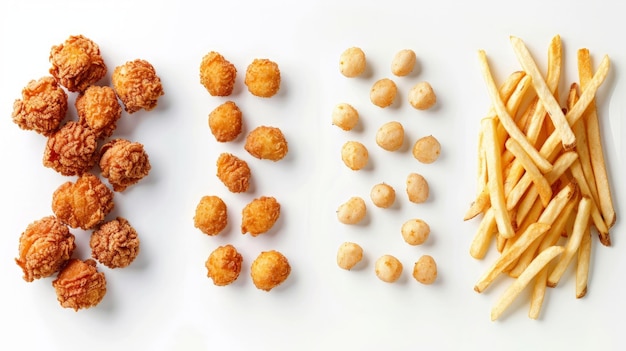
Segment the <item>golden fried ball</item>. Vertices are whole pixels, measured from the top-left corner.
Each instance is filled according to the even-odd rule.
[[[242,131],[242,112],[234,101],[228,101],[216,107],[209,115],[208,124],[210,129],[215,138],[219,142],[227,142],[232,141],[238,137]]]
[[[291,267],[286,257],[281,253],[275,250],[261,252],[259,255],[253,262],[251,266],[251,276],[254,284],[259,290],[269,291],[282,283],[287,279],[291,272]]]
[[[428,224],[424,221],[420,219],[410,219],[403,224],[401,228],[401,233],[404,241],[410,245],[420,245],[424,243],[428,238],[430,233],[430,228]]]
[[[100,157],[99,166],[102,172],[102,176],[106,178],[115,191],[123,191],[128,187],[137,183],[149,174],[151,167],[148,156],[142,144],[138,142],[134,142],[124,139],[114,139],[103,145],[100,150]]]
[[[340,245],[337,254],[337,263],[340,268],[347,270],[351,269],[362,260],[363,256],[363,250],[361,246],[355,243],[351,242],[345,242]]]
[[[413,277],[419,282],[423,284],[428,285],[434,283],[437,277],[437,267],[436,262],[432,256],[426,255],[422,255],[414,265],[413,273]]]
[[[194,218],[194,226],[199,229],[204,233],[210,236],[218,235],[227,226],[228,220],[227,207],[224,201],[219,196],[203,196],[200,200],[196,208]]]
[[[351,105],[347,103],[340,103],[333,108],[332,115],[332,124],[337,126],[343,130],[347,131],[351,130],[355,127],[358,122],[359,118],[359,114],[357,110]]]
[[[439,142],[434,136],[430,135],[421,138],[416,141],[413,147],[412,152],[413,156],[421,163],[429,164],[435,162],[438,158],[441,151],[441,147]]]
[[[392,60],[391,69],[392,73],[397,76],[406,76],[412,72],[415,66],[417,59],[416,55],[414,51],[409,49],[403,49],[396,53]]]
[[[64,43],[52,47],[50,53],[49,60],[52,65],[49,71],[55,78],[58,82],[72,92],[79,92],[83,91],[89,86],[97,82],[106,75],[107,68],[101,55],[99,47],[96,43],[82,35],[71,35]]]
[[[62,184],[54,191],[52,198],[52,210],[59,220],[73,228],[91,229],[100,223],[105,219],[106,215],[110,213],[114,206],[113,197],[113,192],[93,174],[89,173],[84,173],[73,183],[69,181]]]
[[[247,163],[247,162],[232,154],[228,153],[221,153],[216,162],[217,170],[217,177],[231,192],[236,193],[246,192],[249,187],[251,175],[251,171]]]
[[[74,234],[70,233],[69,228],[54,216],[47,216],[31,223],[21,235],[19,241],[19,257],[15,259],[18,266],[20,266],[24,274],[23,279],[28,282],[41,278],[48,277],[59,271],[63,264],[70,259],[75,248],[75,239]]]
[[[240,273],[243,259],[241,254],[236,249],[233,245],[227,244],[229,245],[221,246],[212,251],[205,263],[207,270],[207,276],[212,279],[214,284],[218,286],[225,286],[234,282],[238,277]]]
[[[360,75],[365,71],[366,65],[366,56],[362,49],[358,47],[352,47],[347,49],[340,55],[340,59],[339,66],[341,74],[346,77],[351,78],[356,77]]]
[[[131,114],[142,109],[149,111],[153,109],[157,106],[158,98],[164,94],[162,83],[153,66],[147,60],[137,59],[125,63],[115,68],[112,74],[112,82],[114,90],[122,102],[126,111]]]
[[[394,102],[397,92],[397,87],[394,81],[388,78],[384,78],[375,82],[372,87],[370,91],[370,99],[373,104],[379,107],[384,108],[390,106]]]
[[[98,138],[106,138],[110,137],[116,128],[117,122],[121,118],[122,108],[118,101],[117,96],[112,88],[107,86],[97,86],[93,85],[88,87],[86,90],[79,94],[75,101],[75,105],[79,119],[79,122],[93,130]]]
[[[426,110],[430,108],[435,105],[436,101],[436,96],[432,87],[429,83],[424,81],[416,84],[409,92],[409,102],[415,109],[422,110]]]
[[[367,149],[364,144],[357,141],[348,141],[342,146],[341,153],[341,157],[343,162],[346,166],[352,170],[359,170],[364,168],[368,164],[369,158],[369,154]]]
[[[69,121],[49,137],[45,147],[43,161],[44,166],[52,169],[65,176],[79,175],[90,170],[94,166],[97,161],[98,154],[96,134],[89,128],[74,121]]]
[[[51,282],[56,292],[57,298],[62,307],[67,308],[71,308],[76,311],[96,306],[102,301],[106,293],[106,279],[104,273],[97,270],[96,263],[93,259],[88,259],[84,261],[77,259],[70,259],[53,282]]]
[[[126,218],[118,217],[110,221],[104,223],[94,230],[90,239],[91,256],[99,262],[110,268],[123,268],[129,266],[139,254],[140,242],[137,232],[130,224]]]
[[[251,131],[246,138],[246,141],[244,147],[253,157],[260,159],[265,159],[273,161],[278,161],[285,157],[288,152],[288,144],[282,131],[278,127],[260,126]]]
[[[395,196],[395,191],[393,187],[385,183],[380,183],[373,186],[370,193],[370,197],[372,201],[377,207],[384,208],[389,208],[394,204],[396,195]]]
[[[351,225],[356,224],[363,220],[366,215],[366,205],[364,200],[361,197],[355,196],[349,199],[338,207],[337,212],[337,216],[338,220],[342,223]]]
[[[204,56],[200,65],[200,82],[212,96],[230,96],[234,87],[237,71],[234,65],[224,58],[219,52],[211,51]]]
[[[274,197],[262,196],[253,200],[246,205],[242,211],[242,217],[241,230],[242,234],[250,233],[253,236],[265,233],[270,230],[279,218],[281,206]]]
[[[62,87],[57,84],[56,80],[52,77],[48,76],[40,79],[30,81],[22,91],[22,98],[14,101],[12,117],[14,123],[18,125],[21,129],[34,131],[45,136],[49,136],[58,129],[67,112],[68,96]]]
[[[254,59],[252,63],[247,67],[245,79],[245,83],[250,93],[256,96],[267,98],[274,96],[280,90],[281,78],[280,72],[278,64],[268,59]]]
[[[384,124],[377,130],[376,137],[376,144],[385,150],[390,151],[395,151],[401,148],[404,142],[404,129],[401,123],[396,121],[391,121]]]
[[[428,199],[429,195],[429,186],[426,180],[422,175],[415,173],[411,173],[407,176],[406,185],[406,192],[410,201],[414,203],[423,203]]]
[[[375,263],[375,273],[378,278],[383,281],[388,283],[392,283],[398,280],[402,273],[403,267],[401,262],[395,257],[391,255],[382,255]]]

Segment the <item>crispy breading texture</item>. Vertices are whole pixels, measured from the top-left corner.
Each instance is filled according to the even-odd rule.
[[[90,170],[94,166],[97,161],[97,139],[95,134],[90,128],[86,127],[75,121],[70,121],[63,126],[48,138],[44,152],[43,161],[43,166],[53,169],[59,173],[66,176],[79,175]]]
[[[141,143],[131,141],[124,139],[114,139],[103,145],[100,150],[100,157],[99,166],[102,172],[102,176],[107,179],[115,191],[122,192],[128,187],[137,183],[149,174],[151,167],[149,157]]]
[[[204,56],[200,65],[200,82],[212,96],[228,96],[232,94],[234,88],[237,70],[234,65],[224,58],[219,52],[211,51]]]
[[[213,236],[218,234],[227,226],[228,222],[227,207],[224,201],[219,196],[203,196],[197,205],[194,217],[194,226],[199,229],[204,233],[210,236]]]
[[[14,123],[18,125],[21,129],[34,131],[45,136],[49,136],[59,128],[62,121],[66,115],[68,107],[68,97],[65,91],[58,84],[53,77],[47,76],[39,79],[30,81],[22,91],[22,98],[14,101],[12,117]]]
[[[107,138],[111,136],[116,128],[117,122],[121,118],[122,108],[118,101],[117,96],[112,88],[107,86],[90,86],[76,98],[75,105],[79,119],[79,123],[90,128],[95,133],[98,138]]]
[[[153,109],[157,106],[158,98],[164,94],[162,83],[153,66],[148,61],[139,59],[127,62],[115,68],[112,75],[112,82],[114,90],[122,102],[126,111],[132,114],[142,109],[149,111]]]
[[[286,257],[281,253],[275,250],[261,252],[260,254],[253,262],[251,266],[251,276],[254,284],[259,290],[269,291],[281,284],[287,279],[291,272],[291,267]]]
[[[250,132],[246,138],[246,141],[244,147],[253,157],[260,159],[266,159],[274,161],[278,161],[285,157],[288,152],[288,144],[282,131],[278,127],[260,126]]]
[[[271,229],[279,218],[281,206],[274,197],[263,196],[253,200],[245,206],[242,212],[242,217],[241,230],[242,234],[250,233],[252,236],[256,236],[265,233]]]
[[[69,181],[62,184],[54,191],[52,198],[52,210],[59,220],[73,228],[91,229],[103,221],[108,213],[114,208],[113,196],[113,192],[93,174],[89,173],[84,173],[73,183]]]
[[[80,309],[86,309],[98,305],[102,300],[106,293],[106,279],[103,272],[98,272],[96,265],[96,261],[89,259],[82,261],[78,259],[70,259],[61,271],[58,276],[52,283],[57,295],[57,299],[63,308],[71,308],[77,311]]]
[[[110,268],[123,268],[129,266],[135,259],[138,255],[140,250],[140,241],[136,231],[125,218],[118,217],[115,219],[104,223],[94,230],[90,239],[91,256],[99,262]]]
[[[221,153],[216,162],[217,170],[217,177],[231,192],[236,193],[246,192],[249,188],[251,175],[251,171],[246,161],[245,161],[230,153]]]
[[[52,65],[49,71],[55,78],[58,82],[72,92],[80,92],[84,90],[89,86],[97,82],[106,75],[107,68],[101,55],[99,47],[96,43],[82,35],[71,36],[62,44],[53,46],[50,53],[49,60]]]
[[[252,63],[247,68],[245,79],[245,84],[248,88],[249,92],[256,96],[267,98],[274,96],[279,91],[281,82],[281,76],[278,64],[268,59],[254,59]]]
[[[209,115],[208,122],[210,130],[218,142],[227,142],[232,141],[240,135],[242,131],[242,112],[234,101],[228,101],[216,107]]]
[[[215,285],[220,286],[225,286],[234,282],[238,277],[241,271],[241,267],[243,259],[241,254],[236,249],[234,246],[229,244],[224,246],[220,246],[211,253],[205,263],[207,270],[207,276],[212,279]]]

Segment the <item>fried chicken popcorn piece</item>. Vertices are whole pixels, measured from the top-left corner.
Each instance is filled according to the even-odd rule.
[[[56,292],[57,299],[63,308],[71,308],[76,311],[96,306],[102,301],[106,293],[106,279],[104,273],[97,270],[96,263],[93,259],[88,259],[84,261],[77,259],[70,259],[53,282],[52,284]]]
[[[291,267],[286,257],[281,253],[275,250],[261,252],[259,255],[253,262],[251,266],[251,276],[254,284],[259,290],[269,291],[281,284],[287,279],[291,272]]]
[[[216,107],[209,115],[208,124],[210,129],[215,138],[219,142],[227,142],[235,140],[242,132],[242,112],[234,101],[228,101]]]
[[[282,131],[278,127],[260,126],[250,132],[246,138],[246,141],[244,147],[253,157],[260,159],[266,159],[274,161],[278,161],[285,157],[288,152],[288,144]]]
[[[199,229],[204,233],[210,236],[218,235],[227,225],[228,221],[227,206],[221,198],[217,196],[203,196],[197,205],[194,217],[194,226]]]
[[[48,76],[40,79],[30,81],[22,91],[22,98],[14,101],[12,117],[14,123],[18,125],[21,129],[34,131],[45,136],[49,136],[59,128],[62,121],[66,115],[68,107],[68,97],[63,89],[52,76]]]
[[[211,51],[204,56],[200,65],[200,82],[212,96],[227,96],[231,95],[234,87],[237,71],[234,65],[224,58],[219,52]]]
[[[151,167],[148,156],[142,144],[124,139],[114,139],[103,145],[100,150],[100,157],[99,166],[102,172],[102,176],[108,179],[114,191],[122,192],[128,187],[137,183],[149,174]]]
[[[140,247],[140,241],[136,231],[125,218],[118,217],[115,219],[104,223],[94,230],[90,239],[91,256],[99,262],[110,268],[123,268],[129,266],[135,259],[139,253]]]
[[[154,67],[148,61],[139,59],[127,62],[115,68],[112,74],[112,82],[114,90],[122,102],[126,111],[132,114],[142,109],[149,111],[153,109],[157,106],[158,98],[164,94],[160,78],[156,74]]]
[[[122,109],[118,101],[117,96],[112,88],[107,86],[94,86],[89,87],[76,98],[75,105],[79,119],[79,122],[93,130],[98,138],[107,138],[111,136],[116,127],[117,121],[121,118]]]
[[[236,249],[234,246],[229,244],[224,246],[220,246],[211,253],[205,263],[207,270],[207,276],[212,279],[214,284],[217,286],[225,286],[234,282],[239,276],[243,259],[241,254]]]
[[[113,196],[113,192],[93,174],[89,173],[84,173],[73,183],[69,181],[62,184],[54,191],[52,198],[52,210],[59,220],[73,228],[91,229],[103,221],[114,207]]]
[[[18,266],[20,266],[24,274],[23,279],[29,283],[36,279],[48,277],[59,271],[62,266],[71,256],[76,246],[74,234],[70,233],[69,228],[54,216],[47,216],[31,223],[21,235],[19,241],[19,257],[15,259]]]
[[[228,153],[221,153],[216,162],[217,170],[217,177],[232,193],[239,193],[246,192],[249,187],[249,183],[251,176],[251,172],[247,162],[232,154]]]
[[[245,83],[250,93],[256,96],[267,98],[274,96],[280,90],[281,77],[278,64],[268,59],[254,59],[252,63],[247,68],[245,79]]]
[[[274,197],[263,196],[253,200],[245,206],[242,212],[242,217],[241,230],[242,234],[250,233],[253,237],[265,233],[271,229],[278,219],[280,215],[280,205]]]
[[[96,134],[89,128],[74,121],[70,121],[63,126],[48,138],[44,152],[43,163],[44,166],[52,169],[65,176],[79,175],[91,169],[97,161],[97,141]]]
[[[59,83],[72,92],[80,92],[84,90],[89,86],[97,82],[106,75],[107,68],[100,53],[99,46],[91,40],[82,35],[71,36],[62,44],[53,46],[50,53],[49,60],[52,65],[49,71]]]

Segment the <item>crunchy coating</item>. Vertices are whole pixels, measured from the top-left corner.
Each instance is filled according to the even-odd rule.
[[[203,196],[197,205],[194,217],[194,226],[199,229],[204,233],[210,236],[213,236],[218,234],[227,226],[228,222],[227,207],[224,201],[219,196]]]
[[[217,170],[217,176],[220,180],[231,192],[236,193],[246,192],[248,189],[251,176],[251,172],[247,162],[230,153],[221,153],[216,162]]]
[[[242,212],[242,217],[241,230],[242,234],[250,233],[253,237],[264,233],[271,229],[278,219],[280,215],[280,205],[274,197],[263,196],[253,200],[245,206]]]
[[[82,35],[71,36],[62,44],[53,46],[50,53],[49,60],[52,65],[49,71],[55,78],[58,82],[72,92],[79,92],[84,90],[89,86],[95,83],[105,76],[107,68],[100,53],[99,47],[96,43]]]
[[[103,145],[100,150],[100,157],[99,166],[102,172],[102,176],[107,178],[114,191],[122,192],[128,187],[138,182],[149,174],[151,167],[148,156],[142,144],[124,139],[114,139]]]
[[[286,257],[281,253],[275,250],[261,252],[251,265],[251,276],[254,284],[259,290],[269,291],[282,283],[287,279],[291,272],[291,267]]]
[[[224,58],[219,52],[211,51],[204,56],[200,65],[200,82],[212,96],[227,96],[231,95],[234,87],[237,71],[234,65]]]
[[[240,135],[242,131],[242,112],[234,101],[228,101],[216,107],[209,115],[208,122],[210,130],[218,142],[227,142],[232,141]]]
[[[45,136],[49,136],[59,128],[62,121],[66,115],[68,107],[68,97],[65,91],[58,84],[53,77],[49,76],[30,81],[22,90],[22,98],[14,101],[12,117],[14,123],[18,125],[21,129],[34,131]]]
[[[142,109],[149,111],[153,109],[157,106],[158,98],[164,94],[160,78],[156,74],[154,67],[148,61],[140,59],[127,62],[115,68],[112,75],[112,82],[114,90],[122,102],[126,111],[131,114]]]
[[[71,308],[75,310],[90,308],[99,304],[106,294],[106,279],[103,272],[98,272],[96,265],[96,261],[89,259],[82,261],[78,259],[70,259],[62,270],[52,284],[56,292],[57,299],[63,308]]]
[[[113,192],[93,174],[89,173],[84,173],[73,183],[69,181],[62,184],[54,191],[52,198],[52,210],[59,220],[73,228],[91,229],[103,221],[106,216],[114,208],[113,196]]]
[[[31,223],[21,235],[19,241],[19,257],[15,259],[17,265],[21,267],[24,274],[23,279],[28,282],[41,278],[48,277],[59,271],[62,266],[71,256],[76,246],[74,234],[70,233],[69,228],[54,216],[47,216]]]
[[[246,138],[246,141],[244,147],[253,157],[260,159],[266,159],[274,161],[278,161],[285,157],[288,152],[288,144],[282,131],[278,127],[260,126],[250,132]]]
[[[74,121],[69,121],[63,126],[48,138],[44,152],[43,161],[43,166],[53,169],[59,173],[66,176],[79,175],[90,170],[94,166],[97,161],[97,139],[95,133],[89,128]]]
[[[94,230],[90,239],[91,256],[99,262],[110,268],[123,268],[129,266],[135,259],[139,253],[140,247],[140,241],[136,231],[125,218],[118,217],[115,219],[104,223]]]
[[[110,137],[116,128],[117,121],[121,118],[122,109],[118,101],[117,96],[112,88],[107,86],[94,86],[89,87],[76,98],[75,105],[79,119],[79,122],[93,130],[98,138],[105,138]]]
[[[243,259],[241,254],[236,249],[234,246],[229,244],[224,246],[220,246],[211,253],[205,263],[207,270],[207,276],[212,279],[214,284],[218,286],[225,286],[230,284],[236,280],[240,273]]]
[[[248,88],[249,92],[256,96],[267,98],[274,96],[280,90],[281,77],[278,64],[268,59],[254,59],[252,63],[247,67],[245,79],[245,84]]]

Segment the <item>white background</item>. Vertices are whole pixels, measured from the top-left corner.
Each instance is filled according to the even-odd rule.
[[[622,77],[625,59],[623,7],[616,2],[527,1],[514,3],[495,1],[317,1],[305,2],[271,1],[132,1],[8,1],[0,4],[0,164],[2,169],[0,231],[0,349],[41,350],[204,350],[221,348],[249,350],[402,349],[615,349],[624,345],[622,323],[626,302],[623,208],[626,199],[623,137],[626,86]],[[483,262],[472,259],[467,251],[478,222],[461,220],[475,193],[475,156],[477,127],[490,106],[475,57],[478,49],[486,50],[498,82],[519,66],[509,45],[509,35],[521,36],[544,69],[548,42],[560,33],[566,58],[562,91],[576,79],[575,50],[588,46],[596,63],[607,53],[613,61],[610,75],[597,96],[618,220],[612,231],[613,247],[601,247],[595,237],[588,296],[575,300],[571,270],[557,288],[549,290],[540,319],[530,321],[524,294],[498,322],[490,322],[489,311],[510,280],[503,278],[480,296],[471,288],[496,255],[492,252]],[[28,81],[47,75],[49,49],[73,34],[83,34],[98,43],[110,72],[100,84],[109,84],[113,67],[139,57],[153,63],[166,91],[155,110],[123,116],[115,135],[144,143],[153,167],[149,177],[116,197],[115,215],[125,216],[139,232],[142,252],[132,266],[117,271],[98,266],[108,277],[107,295],[98,307],[77,312],[59,307],[49,278],[26,284],[15,261],[19,235],[30,222],[50,214],[51,193],[67,179],[40,164],[46,139],[36,133],[20,130],[11,120],[12,104]],[[278,163],[256,160],[243,150],[243,136],[230,144],[218,144],[208,130],[207,114],[227,98],[211,97],[199,83],[198,69],[202,56],[212,50],[219,51],[239,69],[233,99],[243,110],[246,132],[261,124],[281,127],[289,142],[289,155]],[[268,293],[256,289],[249,278],[249,265],[261,250],[280,249],[292,264],[292,274],[284,284]],[[249,200],[262,195],[275,196],[282,205],[281,217],[273,231],[255,238],[239,234],[240,211]],[[250,95],[242,82],[246,66],[258,56],[277,61],[283,77],[280,94],[267,100]],[[213,249],[228,242],[236,246],[245,258],[242,274],[232,286],[215,287],[207,276],[204,262]],[[215,176],[215,159],[223,151],[233,152],[250,163],[254,185],[248,194],[230,194]],[[219,194],[229,206],[229,227],[218,237],[203,236],[193,225],[194,209],[201,195]],[[377,126],[394,119],[404,124],[408,139],[400,153],[384,152],[373,143]],[[364,224],[351,227],[339,224],[334,215],[338,205],[354,194],[366,198],[369,212]],[[348,79],[338,74],[339,53],[351,46],[360,46],[368,57],[368,70],[362,78]],[[353,139],[369,145],[371,165],[360,172],[349,171],[340,161],[339,150],[344,141]],[[391,77],[398,83],[399,100],[385,111],[369,103],[368,90],[376,79]],[[429,111],[414,111],[405,100],[410,87],[422,79],[430,82],[438,95],[437,106]],[[442,142],[442,157],[434,164],[422,165],[412,158],[409,148],[417,138],[431,134]],[[431,237],[423,246],[412,247],[403,242],[398,230],[404,220],[421,217],[431,225]],[[431,184],[431,199],[423,205],[410,204],[404,193],[404,179],[409,172],[421,172]],[[362,115],[358,129],[346,133],[331,125],[330,112],[339,101],[353,104]],[[400,258],[405,268],[400,281],[388,285],[374,277],[375,258],[388,253]],[[341,271],[335,264],[336,249],[344,241],[357,241],[364,249],[365,259],[354,271]],[[431,254],[438,262],[439,278],[431,287],[416,283],[410,275],[414,261],[423,254]],[[409,47],[418,55],[418,70],[406,78],[392,77],[389,67],[394,53]],[[396,207],[385,210],[375,208],[367,198],[372,185],[384,181],[395,187],[398,195]],[[75,256],[88,258],[88,232],[73,230],[80,246]],[[72,93],[69,118],[75,118]]]

